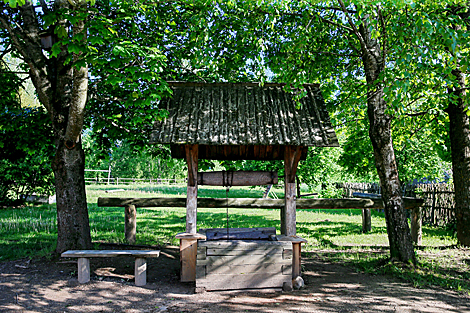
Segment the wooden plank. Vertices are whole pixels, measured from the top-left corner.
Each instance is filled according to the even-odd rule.
[[[246,239],[253,240],[268,240],[271,235],[275,235],[277,229],[273,228],[246,228],[242,229],[238,228],[232,228],[227,230],[226,228],[219,228],[215,229],[207,229],[206,232],[207,240],[219,240],[223,239],[240,240]]]
[[[253,228],[229,228],[230,232],[237,233],[241,233],[249,231],[263,231],[270,234],[275,234],[276,230],[276,228],[274,227],[257,227]],[[206,233],[209,231],[222,231],[227,229],[225,228],[203,228],[199,231],[202,232]]]
[[[292,247],[291,241],[263,241],[261,242],[257,240],[232,240],[230,241],[199,241],[199,247],[216,248],[229,248],[236,249],[234,248],[246,249],[249,247],[257,247],[261,245],[268,246],[279,246],[287,248]]]
[[[283,247],[279,246],[266,246],[262,245],[258,247],[250,247],[243,249],[241,247],[227,248],[215,249],[217,248],[208,248],[206,252],[206,256],[222,256],[226,255],[231,256],[240,256],[259,255],[274,254],[283,252]]]
[[[196,277],[196,270],[197,248],[197,240],[193,239],[180,239],[180,255],[181,269],[180,282],[191,282],[195,281]]]
[[[252,255],[248,257],[230,256],[207,256],[205,260],[197,260],[197,265],[210,265],[217,266],[229,264],[234,265],[250,265],[264,263],[269,263],[290,264],[292,260],[287,260],[283,259],[281,254],[271,254],[267,255]]]
[[[303,243],[307,243],[308,241],[305,239],[301,237],[297,236],[291,236],[280,235],[276,236],[277,240],[282,242],[282,241],[294,243],[297,242]]]
[[[206,259],[207,253],[207,247],[202,247],[198,245],[197,252],[197,260],[202,260]]]
[[[282,255],[283,259],[288,260],[292,260],[293,256],[293,252],[292,248],[290,249],[284,249]]]
[[[287,265],[283,265],[274,263],[260,263],[262,264],[250,265],[237,265],[229,264],[225,266],[219,266],[205,265],[205,277],[208,278],[221,274],[222,275],[250,275],[258,273],[263,273],[269,275],[287,275],[282,272],[284,266],[285,268],[284,272],[287,272],[287,268],[291,268],[291,264]],[[292,270],[287,274],[292,275]]]
[[[209,291],[216,290],[230,290],[241,289],[264,288],[281,288],[285,282],[290,283],[292,278],[288,275],[279,275],[271,276],[263,274],[253,274],[249,275],[245,275],[241,276],[237,275],[218,275],[216,280],[212,278],[208,279],[200,279],[196,280],[196,287],[200,288],[204,288]]]
[[[148,258],[149,257],[159,257],[160,251],[158,250],[69,250],[62,253],[60,257],[68,257],[70,258],[75,257],[79,258],[102,257],[114,257],[125,256],[144,257]]]
[[[206,238],[207,237],[203,234],[199,233],[192,234],[194,233],[179,233],[174,237],[177,239],[194,239],[205,240]]]
[[[206,266],[204,265],[197,265],[196,268],[196,281],[200,279],[205,279],[206,277]]]
[[[212,172],[199,172],[197,175],[197,181],[198,185],[225,186],[252,186],[274,184],[278,184],[278,176],[277,172],[261,171],[216,171]]]

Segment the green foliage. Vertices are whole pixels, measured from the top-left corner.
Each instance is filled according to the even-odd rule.
[[[21,203],[23,198],[34,193],[51,195],[54,181],[50,164],[52,152],[52,129],[41,130],[41,125],[48,122],[48,117],[42,108],[24,108],[20,106],[19,94],[20,80],[14,73],[8,72],[8,67],[2,63],[0,67],[0,71],[6,71],[0,77],[1,92],[0,103],[0,204],[4,205]]]
[[[23,198],[34,193],[48,195],[52,194],[54,187],[54,180],[50,164],[54,150],[52,144],[52,130],[47,127],[45,132],[41,127],[49,118],[42,108],[13,108],[11,109],[4,109],[0,114],[0,147],[0,171],[2,174],[0,177],[0,197],[2,204],[8,204],[13,202],[20,203]]]
[[[184,160],[174,159],[170,157],[169,147],[161,145],[146,145],[136,150],[133,145],[127,141],[123,141],[112,148],[107,156],[104,156],[101,150],[93,140],[92,132],[88,132],[84,137],[84,148],[86,155],[86,165],[87,169],[100,170],[108,170],[111,166],[111,173],[112,177],[128,178],[143,178],[162,179],[185,178],[187,174],[186,164]],[[107,177],[108,173],[100,172],[86,172],[85,176],[89,178],[100,177]]]

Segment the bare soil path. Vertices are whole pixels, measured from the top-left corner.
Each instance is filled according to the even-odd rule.
[[[388,277],[363,274],[341,265],[327,263],[316,257],[303,259],[305,286],[302,290],[290,292],[273,291],[209,292],[198,294],[193,293],[194,287],[190,284],[183,284],[178,281],[178,271],[179,263],[176,249],[169,247],[163,250],[160,258],[148,260],[148,284],[144,287],[136,287],[133,282],[133,270],[134,264],[133,258],[91,259],[92,282],[82,285],[78,284],[76,273],[76,261],[39,259],[11,261],[0,263],[0,312],[124,312],[128,313],[147,312],[336,312],[470,312],[470,298],[466,295],[440,289],[417,289],[399,280]]]

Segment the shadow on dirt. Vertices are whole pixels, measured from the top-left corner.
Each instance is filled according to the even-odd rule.
[[[133,282],[134,258],[95,258],[90,261],[92,273],[91,282],[83,285],[77,283],[76,261],[67,259],[51,260],[46,259],[9,261],[0,263],[0,311],[7,312],[201,312],[396,312],[470,312],[470,302],[468,296],[439,289],[417,289],[398,280],[380,276],[373,276],[355,272],[349,268],[336,264],[326,263],[314,254],[310,257],[303,259],[303,274],[306,284],[305,288],[299,291],[287,292],[269,290],[210,292],[194,295],[194,284],[181,284],[178,279],[179,264],[178,247],[167,246],[161,249],[161,257],[154,259],[148,259],[148,284],[144,287],[136,287]]]

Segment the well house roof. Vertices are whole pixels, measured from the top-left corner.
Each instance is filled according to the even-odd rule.
[[[168,117],[161,121],[156,121],[151,137],[151,143],[169,144],[173,145],[198,144],[205,147],[208,152],[210,146],[243,146],[248,149],[257,149],[249,146],[257,146],[272,147],[290,145],[306,147],[315,146],[339,146],[338,141],[330,120],[319,86],[312,84],[304,86],[308,94],[298,102],[294,101],[295,92],[288,92],[284,91],[285,84],[275,84],[269,83],[262,85],[258,83],[196,83],[170,82],[170,86],[173,91],[173,96],[163,99],[158,107],[168,110]],[[174,152],[179,148],[172,147],[172,154],[176,157],[184,157],[180,154],[185,150],[178,149],[181,153]],[[268,156],[259,159],[279,159],[282,155],[276,157]],[[211,158],[209,154],[201,157]]]

